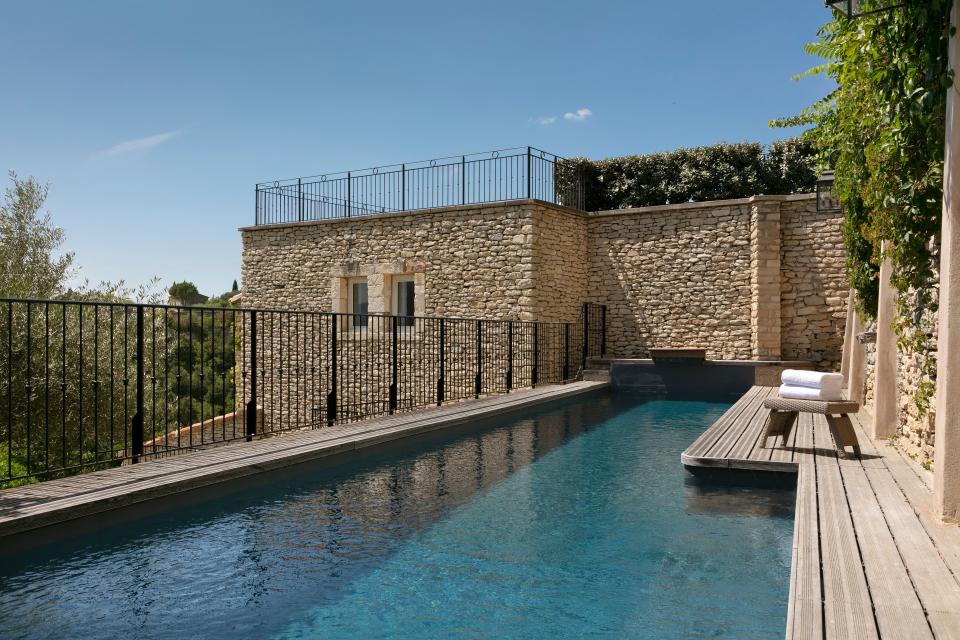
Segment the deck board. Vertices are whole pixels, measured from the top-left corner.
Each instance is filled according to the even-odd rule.
[[[607,386],[607,382],[579,382],[528,390],[321,429],[286,433],[248,443],[240,442],[133,465],[129,465],[0,491],[0,536],[21,533],[29,530],[216,483],[224,482],[268,470],[370,446],[528,407],[538,404],[593,391]]]
[[[787,639],[826,638],[960,638],[960,529],[937,522],[932,514],[933,498],[927,479],[889,443],[870,440],[861,417],[851,415],[861,446],[861,456],[838,457],[824,416],[802,413],[786,444],[781,437],[771,438],[765,448],[761,440],[768,413],[762,409],[762,399],[775,394],[777,389],[753,387],[681,455],[682,463],[689,467],[709,467],[798,473],[797,492],[786,635]]]

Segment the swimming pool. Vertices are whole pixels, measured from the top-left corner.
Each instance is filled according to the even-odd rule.
[[[7,638],[324,638],[417,638],[450,637],[546,638],[607,637],[611,638],[782,637],[786,618],[794,495],[790,487],[726,486],[695,479],[679,465],[679,453],[730,405],[722,402],[656,399],[599,393],[432,437],[406,442],[336,464],[319,461],[146,506],[72,536],[0,557],[0,636]]]

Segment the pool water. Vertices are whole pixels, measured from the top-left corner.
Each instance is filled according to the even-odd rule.
[[[95,520],[95,524],[60,525],[61,539],[47,541],[36,535],[30,548],[0,554],[0,637],[7,638],[540,638],[781,638],[785,628],[794,499],[793,487],[717,483],[692,477],[679,463],[679,453],[730,405],[722,402],[655,399],[600,393],[447,433],[397,444],[334,465],[322,460]]]

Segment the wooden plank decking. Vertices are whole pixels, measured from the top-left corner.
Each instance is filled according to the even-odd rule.
[[[242,442],[135,465],[124,466],[0,491],[0,536],[9,535],[236,478],[313,459],[336,454],[526,408],[538,404],[607,387],[607,382],[578,382],[564,385],[544,387],[317,430],[293,432],[248,443]]]
[[[940,524],[933,515],[933,498],[928,476],[888,443],[872,441],[863,425],[864,416],[851,416],[861,447],[861,456],[838,459],[824,416],[802,413],[787,443],[772,437],[764,449],[761,437],[767,416],[761,402],[777,392],[775,387],[753,387],[681,455],[686,466],[798,472],[797,496],[786,638],[819,638],[960,638],[960,529]]]

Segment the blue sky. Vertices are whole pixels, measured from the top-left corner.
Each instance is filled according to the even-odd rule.
[[[693,0],[453,2],[124,2],[9,2],[0,13],[0,57],[6,65],[0,110],[0,167],[50,183],[49,211],[65,230],[83,277],[142,283],[156,275],[167,283],[190,278],[208,295],[227,290],[240,271],[240,226],[251,224],[256,181],[530,144],[556,153],[597,158],[729,141],[771,141],[788,133],[767,128],[769,118],[792,114],[830,90],[824,79],[793,81],[790,76],[816,63],[801,50],[830,15],[819,0]]]

